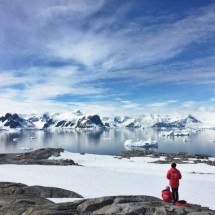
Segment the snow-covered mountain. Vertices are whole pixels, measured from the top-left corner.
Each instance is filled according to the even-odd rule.
[[[113,118],[114,125],[117,127],[135,128],[140,128],[141,126],[137,120],[138,119],[128,116],[117,116]]]
[[[35,128],[42,129],[43,129],[45,123],[49,120],[50,116],[49,113],[46,113],[42,114],[31,115],[26,119],[30,122],[32,123],[37,127]]]
[[[16,128],[23,129],[44,129],[48,130],[57,129],[63,129],[86,130],[98,129],[111,128],[139,128],[152,127],[159,128],[163,127],[168,128],[199,128],[204,127],[204,123],[203,123],[195,117],[190,114],[184,117],[176,116],[163,115],[153,114],[142,114],[137,117],[125,116],[105,117],[101,117],[98,115],[87,115],[83,114],[80,110],[76,111],[70,111],[59,113],[52,114],[48,113],[41,114],[21,115],[8,113],[4,116],[0,117],[0,129],[5,129],[7,130]],[[215,122],[214,125],[215,128]]]
[[[84,129],[92,129],[101,128],[105,126],[98,115],[89,116],[85,116],[79,109],[78,111],[72,112],[70,112],[58,113],[51,116],[44,125],[44,129],[64,128],[77,129],[75,130]]]
[[[200,121],[190,114],[186,117],[175,121],[170,120],[172,119],[170,117],[169,120],[164,121],[160,121],[154,124],[153,127],[157,127],[159,128],[163,127],[168,128],[186,128],[184,127],[191,128],[197,128],[202,126],[202,123]]]
[[[139,117],[123,116],[116,116],[112,118],[104,117],[102,117],[102,118],[104,125],[106,125],[110,127],[129,128],[135,128],[146,127],[150,127],[157,123],[158,122],[162,122],[168,120],[164,117],[156,114],[155,115],[151,114],[145,114],[141,115],[137,116]]]
[[[20,129],[35,129],[36,127],[35,125],[27,120],[26,120],[15,113],[15,114],[8,113],[4,116],[0,117],[0,129],[3,130]]]

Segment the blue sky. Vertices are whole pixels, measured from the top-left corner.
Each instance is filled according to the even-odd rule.
[[[16,0],[0,0],[0,112],[28,112],[59,111],[80,109],[86,112],[111,113],[141,113],[150,112],[157,113],[207,111],[215,111],[215,15],[215,1],[199,0],[179,0],[175,1],[169,0],[147,0],[143,1],[135,0],[84,0]]]

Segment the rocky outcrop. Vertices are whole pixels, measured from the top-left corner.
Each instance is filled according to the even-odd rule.
[[[70,165],[77,165],[73,160],[69,159],[65,160],[57,159],[48,159],[51,157],[57,157],[61,155],[59,154],[65,150],[61,148],[43,148],[34,151],[23,153],[0,154],[0,164],[21,164],[28,165],[32,164],[43,165],[63,165],[61,166]]]
[[[36,186],[28,186],[24,184],[19,183],[7,182],[0,182],[0,196],[5,195],[17,195],[30,196],[48,198],[82,198],[82,196],[72,191],[67,190],[59,188],[52,187]]]
[[[65,197],[74,197],[78,198],[82,196],[71,191],[64,190],[57,188],[40,187],[37,191],[38,186],[29,187],[21,184],[5,183],[1,183],[0,188],[0,214],[9,215],[16,215],[20,214],[25,215],[49,215],[53,214],[64,215],[81,214],[85,215],[96,214],[110,214],[115,215],[115,214],[150,215],[173,215],[175,214],[192,215],[202,214],[207,215],[214,215],[215,211],[209,210],[208,208],[204,208],[198,205],[192,205],[188,208],[175,206],[169,203],[165,203],[157,198],[149,196],[115,196],[81,200],[72,202],[56,204],[45,198],[58,197],[56,198]],[[29,191],[22,193],[20,189],[29,189]],[[49,192],[50,189],[57,189],[57,192]]]
[[[211,214],[215,214],[215,212],[207,208],[203,208],[200,206],[191,204],[189,208],[175,206],[169,203],[165,203],[159,199],[154,197],[148,196],[114,196],[112,197],[105,197],[93,199],[83,200],[76,202],[78,211],[82,214],[120,214],[145,215],[143,214],[150,215],[160,215],[177,214],[190,215],[199,214],[203,214],[207,215]]]
[[[142,157],[149,156],[154,158],[158,158],[158,160],[152,162],[152,163],[163,164],[169,164],[174,162],[179,164],[193,163],[203,163],[208,165],[215,166],[215,160],[210,160],[210,157],[207,155],[202,154],[198,154],[182,153],[183,152],[175,153],[161,153],[148,150],[144,151],[141,151],[135,150],[133,151],[127,151],[123,152],[117,157],[115,158],[123,158],[138,157]],[[159,159],[160,157],[164,157],[164,159],[160,160]]]
[[[54,214],[58,210],[60,206],[45,198],[81,198],[82,196],[74,192],[58,188],[51,187],[35,186],[27,186],[23,184],[12,183],[4,182],[0,182],[0,214],[3,215],[21,215],[19,214],[26,215],[39,215]],[[68,213],[58,213],[61,214],[68,214]],[[69,213],[70,214],[74,213]]]

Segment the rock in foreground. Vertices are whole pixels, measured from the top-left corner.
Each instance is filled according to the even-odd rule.
[[[67,190],[59,188],[52,187],[36,186],[28,186],[24,184],[19,183],[7,182],[0,182],[0,195],[17,195],[30,196],[48,198],[83,198],[82,196],[72,191]]]
[[[158,198],[147,196],[120,196],[104,197],[92,199],[86,199],[73,202],[56,204],[46,199],[47,198],[52,198],[73,197],[77,198],[81,197],[80,195],[71,191],[55,188],[36,186],[27,186],[22,184],[10,183],[4,182],[6,183],[0,183],[0,214],[9,215],[15,215],[19,214],[26,215],[57,215],[82,214],[86,215],[91,214],[130,214],[135,215],[139,214],[154,215],[178,214],[189,215],[214,215],[215,212],[197,205],[192,205],[188,208],[175,206],[171,204],[164,203]]]
[[[22,184],[18,183],[4,182],[0,182],[0,214],[3,215],[28,215],[33,214],[37,215],[48,214],[53,214],[48,212],[53,208],[57,207],[56,204],[45,198],[82,198],[82,196],[72,191],[67,190],[59,188],[52,187],[34,186],[29,186]]]
[[[39,165],[60,165],[64,166],[69,165],[77,165],[73,160],[69,159],[70,160],[48,159],[53,156],[56,157],[60,156],[60,153],[65,151],[61,148],[43,148],[34,151],[23,153],[14,153],[4,154],[0,154],[0,164],[7,164],[30,165],[34,164]]]

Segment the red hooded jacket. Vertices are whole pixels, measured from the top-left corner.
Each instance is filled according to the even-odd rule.
[[[166,175],[167,179],[168,179],[170,180],[169,185],[173,188],[178,188],[179,186],[179,181],[182,177],[180,172],[179,170],[175,168],[171,168],[167,173],[167,177]]]
[[[173,199],[172,194],[170,190],[163,190],[162,193],[162,198],[164,202],[171,202]]]

